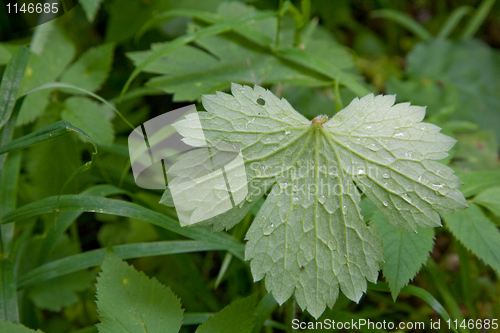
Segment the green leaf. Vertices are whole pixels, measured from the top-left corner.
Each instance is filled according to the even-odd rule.
[[[469,208],[465,210],[444,216],[445,225],[456,238],[469,250],[500,274],[500,232],[494,223],[488,219],[478,206],[471,203]]]
[[[114,131],[113,126],[108,116],[108,106],[94,102],[86,98],[80,97],[72,97],[65,100],[65,109],[61,114],[61,118],[75,126],[88,134],[96,144],[101,145],[109,146],[113,143],[114,137]]]
[[[247,234],[246,258],[251,260],[251,269],[255,280],[266,279],[266,287],[281,305],[294,293],[299,305],[316,317],[320,316],[327,305],[333,306],[340,290],[351,300],[358,301],[366,289],[367,281],[376,281],[382,256],[382,241],[375,226],[367,226],[359,211],[360,194],[356,186],[362,189],[394,226],[413,231],[418,227],[440,226],[439,212],[452,212],[466,207],[466,202],[458,187],[461,183],[450,168],[435,161],[443,158],[456,141],[438,132],[440,128],[434,125],[420,122],[425,114],[424,108],[402,104],[394,105],[394,96],[368,96],[353,101],[349,106],[327,121],[325,116],[319,116],[310,121],[294,110],[287,101],[258,86],[254,88],[232,84],[232,95],[221,93],[203,96],[202,101],[207,112],[198,112],[199,122],[191,116],[174,124],[186,143],[196,146],[200,141],[200,128],[209,147],[215,147],[222,142],[232,145],[238,145],[245,163],[249,194],[241,200],[241,193],[233,191],[234,204],[243,206],[256,201],[272,188]],[[169,188],[178,212],[188,206],[190,199],[196,210],[212,210],[227,189],[216,182],[218,174],[214,172],[196,185],[196,192],[187,186],[173,186],[169,177]],[[183,157],[167,171],[167,175],[190,178],[198,175],[193,169],[203,169],[203,162],[211,160]],[[220,221],[215,227],[230,226],[235,221]]]
[[[87,19],[91,22],[93,22],[96,16],[101,4],[102,0],[80,0],[79,3],[82,7],[86,15]]]
[[[198,327],[196,333],[230,333],[234,332],[243,333],[249,333],[253,331],[255,319],[254,311],[257,298],[257,293],[234,302],[227,306],[214,316],[209,318],[205,323]]]
[[[92,48],[86,51],[77,61],[73,63],[63,75],[60,81],[66,83],[94,92],[99,89],[106,80],[111,69],[113,57],[114,48],[113,44],[104,44]]]
[[[456,120],[465,120],[477,123],[483,128],[492,130],[500,139],[500,118],[497,111],[500,107],[500,53],[479,40],[473,39],[455,41],[444,39],[436,39],[429,42],[417,44],[408,55],[406,71],[411,80],[405,81],[400,81],[394,78],[388,81],[387,92],[398,94],[398,100],[428,105],[429,114],[435,114],[442,108],[453,106],[454,112],[449,119]]]
[[[0,96],[2,97],[0,100],[0,129],[4,126],[9,119],[14,108],[24,76],[25,71],[30,54],[29,50],[25,47],[20,47],[18,51],[13,56],[5,69],[0,86]]]
[[[173,8],[187,8],[197,10],[201,10],[214,11],[220,0],[207,0],[203,1],[195,0],[173,1],[153,0],[146,5],[140,2],[131,2],[128,0],[116,0],[111,4],[109,12],[109,19],[106,26],[106,41],[115,42],[120,42],[134,36],[143,24],[155,14],[160,13]],[[173,33],[183,33],[184,31],[177,31]],[[185,26],[182,24],[181,29]]]
[[[10,60],[13,54],[17,51],[20,46],[19,45],[3,43],[0,43],[0,66],[6,65]]]
[[[458,169],[475,172],[475,170],[500,170],[500,161],[498,158],[498,152],[500,148],[499,142],[493,132],[480,130],[467,133],[458,133],[456,136],[458,143],[455,148],[453,154],[453,165]],[[450,129],[445,123],[446,128],[452,130]]]
[[[76,293],[86,290],[94,279],[94,275],[89,272],[85,271],[65,275],[38,284],[29,289],[28,296],[38,308],[59,312],[62,308],[77,302],[78,300]]]
[[[40,330],[34,331],[22,325],[17,325],[11,322],[2,320],[0,318],[0,332],[3,333],[34,333],[32,332],[40,333],[44,333]]]
[[[486,190],[482,192],[473,199],[475,203],[484,207],[488,209],[493,213],[498,216],[500,216],[500,187],[494,187]]]
[[[256,21],[265,19],[274,15],[274,13],[269,11],[265,12],[251,11],[251,12],[233,19],[220,23],[207,26],[181,36],[166,44],[164,44],[148,56],[144,60],[137,64],[135,69],[129,77],[122,90],[121,95],[123,96],[128,89],[133,80],[144,70],[150,65],[172,52],[189,43],[200,39],[206,37],[228,32],[237,27],[250,21]]]
[[[168,93],[173,93],[175,101],[196,100],[203,94],[210,93],[230,87],[231,82],[241,82],[261,85],[279,83],[291,83],[309,86],[321,86],[327,84],[324,77],[282,61],[268,50],[262,47],[249,47],[247,39],[231,38],[220,36],[209,36],[196,40],[196,46],[186,45],[171,52],[166,56],[145,67],[145,71],[157,74],[164,74],[148,81],[147,86],[161,89]],[[341,46],[330,39],[316,40],[302,45],[312,52],[323,58],[336,59],[331,62],[341,70],[352,69],[354,65],[351,55]],[[243,15],[257,12],[253,8],[237,2],[222,3],[218,10],[219,15],[228,19],[236,15]],[[255,22],[251,21],[253,30],[257,32],[263,31],[274,36],[276,27],[276,17]],[[149,52],[134,52],[126,54],[134,61],[136,66],[152,54],[168,44],[155,44]],[[246,27],[250,22],[240,25]]]
[[[116,333],[120,332],[129,333],[141,332],[148,333],[177,333],[181,326],[183,314],[180,301],[172,292],[170,288],[166,288],[155,279],[150,279],[142,272],[136,271],[133,267],[122,261],[114,254],[108,253],[102,267],[102,272],[97,279],[97,305],[101,322],[97,326],[100,333]]]
[[[59,26],[51,21],[45,24],[53,24],[53,28],[40,33],[47,39],[43,48],[39,55],[34,50],[26,68],[24,81],[20,92],[23,94],[46,83],[55,81],[65,68],[72,60],[75,54],[75,48],[71,42],[66,37]],[[48,103],[48,98],[50,94],[50,90],[32,92],[25,98],[17,120],[17,125],[23,125],[31,122],[38,118],[44,111]]]
[[[457,173],[460,178],[465,184],[460,188],[465,197],[470,197],[478,194],[491,187],[500,186],[500,171],[472,171],[468,172],[459,172]]]
[[[395,301],[402,288],[408,284],[409,280],[413,279],[423,265],[427,262],[434,245],[434,229],[417,227],[416,232],[410,232],[396,227],[389,223],[386,218],[380,211],[375,212],[371,221],[375,224],[381,235],[383,242],[384,263],[381,266],[384,275],[391,291],[392,297]]]

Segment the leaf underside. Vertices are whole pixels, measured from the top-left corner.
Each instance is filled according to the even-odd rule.
[[[381,238],[375,226],[366,224],[360,212],[360,190],[378,207],[393,226],[409,231],[416,231],[417,227],[434,227],[440,225],[439,213],[448,213],[465,208],[467,204],[458,187],[462,184],[449,167],[435,161],[446,157],[455,140],[440,133],[440,127],[422,122],[426,109],[406,103],[394,105],[395,96],[369,95],[352,101],[350,105],[329,120],[320,115],[311,122],[299,113],[285,100],[258,86],[254,88],[233,84],[231,88],[232,95],[220,92],[203,96],[202,101],[207,112],[198,112],[199,125],[195,125],[192,119],[184,119],[173,125],[188,144],[197,145],[200,124],[208,146],[216,147],[224,143],[238,146],[244,161],[248,192],[242,202],[220,215],[197,224],[204,225],[211,224],[215,230],[227,229],[235,225],[260,198],[267,194],[265,201],[247,233],[246,259],[251,260],[251,270],[256,281],[265,278],[266,286],[280,304],[295,293],[298,304],[317,318],[322,314],[327,305],[332,308],[340,290],[350,299],[357,302],[366,290],[367,281],[376,282],[380,263],[383,259]],[[194,197],[189,198],[189,203],[197,214],[217,209],[217,198],[228,191],[226,187],[214,186],[215,182],[207,182]],[[194,179],[207,159],[185,158],[166,173],[186,170],[181,177]],[[169,180],[170,190],[175,199],[176,191]],[[238,192],[232,189],[234,198],[238,198]]]

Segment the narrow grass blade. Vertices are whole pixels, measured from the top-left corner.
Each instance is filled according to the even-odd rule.
[[[479,28],[483,23],[496,1],[497,0],[484,0],[474,14],[471,19],[466,26],[462,35],[463,38],[470,38],[474,36]]]
[[[21,277],[18,281],[18,288],[22,288],[54,278],[100,265],[104,259],[106,254],[106,249],[98,249],[70,256],[47,263],[34,269]],[[130,259],[151,256],[156,256],[183,253],[207,251],[225,250],[225,246],[195,241],[162,241],[160,242],[137,243],[113,246],[113,251],[122,259]]]
[[[421,299],[437,312],[445,321],[452,319],[441,303],[433,296],[430,293],[423,289],[413,285],[408,285],[401,290],[401,293],[407,293],[417,297]],[[381,292],[391,292],[387,284],[380,281],[378,281],[377,284],[370,284],[368,289]],[[460,333],[456,329],[452,327],[451,329],[456,333]]]
[[[437,265],[432,258],[429,258],[425,269],[429,272],[434,284],[441,295],[446,305],[454,319],[456,319],[460,322],[464,319],[459,306],[456,301],[448,287],[443,277],[441,272],[439,270]],[[470,332],[465,328],[461,327],[458,329],[462,332]]]
[[[12,152],[14,153],[0,155],[0,211],[4,214],[14,209],[16,205],[17,193],[17,184],[19,177],[19,173],[21,165],[21,152]],[[3,129],[0,129],[0,147],[12,141],[17,115],[24,99],[21,98],[14,110],[14,113]],[[12,223],[0,226],[1,236],[1,247],[4,253],[9,254],[12,240],[14,236],[14,223]]]
[[[17,200],[17,186],[19,177],[19,173],[21,165],[21,152],[17,151],[9,154],[3,167],[0,171],[0,211],[4,214],[15,209]],[[1,225],[1,237],[2,249],[5,254],[9,254],[14,232],[14,223]]]
[[[274,16],[274,12],[259,12],[251,12],[236,19],[217,24],[212,25],[181,36],[155,51],[146,59],[136,67],[128,79],[122,90],[121,95],[122,96],[126,93],[131,83],[142,71],[142,70],[155,61],[160,59],[172,51],[182,46],[192,42],[200,38],[227,32],[244,23],[253,20],[261,20],[269,17]]]
[[[9,258],[2,258],[0,261],[0,319],[7,321],[10,321],[15,323],[19,323],[19,316],[18,311],[16,283],[14,273],[14,266],[11,262]]]
[[[14,221],[18,221],[42,214],[51,213],[58,209],[62,211],[96,212],[101,213],[132,218],[148,222],[189,238],[213,244],[220,246],[242,260],[244,260],[244,246],[229,235],[224,233],[214,233],[208,228],[191,228],[181,227],[178,221],[176,221],[160,213],[148,209],[133,203],[112,199],[97,197],[74,195],[62,195],[57,203],[57,197],[50,197],[29,204],[19,208],[3,216],[1,220],[2,224]]]
[[[388,9],[374,11],[371,15],[372,18],[384,18],[395,22],[407,29],[422,40],[427,41],[433,38],[433,36],[419,23],[412,18],[405,14],[394,10]]]
[[[467,251],[463,245],[458,241],[454,239],[454,248],[459,257],[461,290],[463,298],[469,312],[469,318],[477,318],[477,313],[476,309],[474,305],[473,296],[474,288],[472,283],[473,275],[471,272],[471,267],[470,262],[469,255]]]
[[[234,256],[230,253],[226,253],[225,257],[224,258],[220,269],[215,282],[214,287],[215,288],[217,288],[222,280],[226,272],[233,257]]]
[[[430,293],[423,289],[412,285],[409,285],[402,289],[401,291],[418,297],[424,301],[436,311],[444,320],[444,321],[451,320],[451,317],[445,309]],[[456,333],[459,332],[452,326],[452,330]]]
[[[83,213],[78,211],[74,212],[62,212],[57,218],[53,226],[48,231],[43,239],[42,244],[38,253],[38,263],[40,264],[44,258],[47,258],[59,239],[73,221],[74,221]],[[98,185],[90,188],[79,194],[83,196],[96,196],[103,197],[120,194],[125,194],[128,192],[110,185]]]
[[[113,105],[98,95],[92,92],[87,90],[70,84],[58,82],[50,82],[33,89],[25,93],[24,96],[34,92],[42,90],[58,88],[63,88],[76,91],[76,92],[85,94],[92,97],[101,102],[110,108],[133,130],[136,128],[124,117],[122,113],[117,110],[114,105]]]
[[[439,32],[437,36],[437,38],[441,38],[443,39],[447,38],[456,27],[463,17],[469,13],[471,9],[469,6],[461,6],[452,11],[448,18]]]
[[[30,52],[26,47],[22,46],[18,50],[12,57],[5,69],[0,86],[0,129],[6,124],[10,117],[15,104],[18,97],[20,88],[23,81],[25,70],[30,56]]]
[[[93,142],[91,138],[84,132],[65,121],[60,121],[33,132],[17,139],[13,140],[7,144],[0,147],[0,155],[8,152],[29,147],[38,143],[45,141],[51,140],[55,138],[66,134],[70,132],[73,132],[84,137],[86,139],[90,141],[94,147],[95,151],[97,151],[97,146]]]
[[[256,308],[255,313],[256,317],[255,320],[255,324],[253,332],[255,333],[259,333],[264,325],[265,321],[278,306],[278,304],[272,295],[272,294],[268,293],[261,299]]]

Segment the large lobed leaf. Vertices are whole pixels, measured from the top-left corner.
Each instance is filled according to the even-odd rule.
[[[299,305],[316,317],[320,316],[327,305],[333,307],[340,289],[350,300],[359,301],[367,286],[366,281],[376,282],[382,257],[382,242],[375,225],[367,226],[360,212],[360,187],[395,227],[413,231],[420,227],[440,226],[439,212],[446,213],[466,208],[466,201],[458,189],[461,183],[450,168],[435,161],[444,158],[455,141],[439,132],[440,128],[434,125],[420,122],[425,114],[425,108],[403,104],[394,105],[394,96],[367,96],[356,100],[327,122],[326,116],[319,116],[310,121],[297,112],[287,101],[258,86],[254,88],[232,84],[232,95],[221,93],[203,96],[202,101],[207,112],[198,112],[199,124],[189,117],[173,125],[183,136],[186,143],[198,146],[200,124],[207,144],[215,148],[223,142],[239,146],[245,165],[248,187],[247,199],[215,220],[209,220],[217,230],[231,227],[238,222],[226,217],[232,212],[246,209],[268,192],[267,198],[247,233],[246,258],[250,260],[254,280],[265,278],[266,286],[279,303],[284,303],[294,292]],[[226,188],[207,181],[200,187],[205,195],[197,195],[195,205],[200,210],[210,210],[217,201],[217,190],[224,192]],[[199,175],[193,171],[208,161],[208,159],[185,158],[171,168],[179,171],[181,165],[185,165],[187,178]],[[175,200],[178,190],[171,187],[171,193]]]

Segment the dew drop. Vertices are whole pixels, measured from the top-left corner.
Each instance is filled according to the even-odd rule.
[[[287,135],[291,133],[291,131],[288,127],[286,130],[285,128],[285,134],[287,134]]]
[[[298,190],[298,186],[296,185],[297,184],[293,185],[293,191],[297,191]]]
[[[264,235],[270,235],[274,230],[274,224],[271,224],[265,228],[263,232]]]
[[[345,205],[343,205],[342,210],[344,213],[347,212],[347,206]]]
[[[398,133],[397,133],[393,136],[396,137],[404,137],[404,133],[400,132]]]
[[[389,174],[388,173],[384,173],[383,176],[383,178],[387,179],[388,177],[389,179]]]
[[[370,129],[373,127],[371,125],[368,125],[364,126],[364,129]]]
[[[299,200],[299,198],[297,197],[293,197],[292,202],[295,204],[297,204]]]
[[[417,182],[418,180],[419,182],[422,180],[422,176],[421,175],[417,178]]]
[[[361,143],[361,139],[360,138],[356,138],[355,141],[357,143]]]
[[[388,202],[386,201],[381,202],[383,203],[383,205],[387,207],[388,206]]]
[[[322,195],[318,197],[318,201],[322,204],[324,204],[326,200],[326,197],[323,195]]]
[[[250,196],[246,198],[247,203],[248,202],[252,202],[253,200],[251,196]]]
[[[362,175],[365,174],[365,170],[363,168],[359,168],[361,169],[358,169],[357,173],[358,175]]]
[[[412,202],[412,200],[405,192],[402,196],[402,198],[406,201],[411,204]]]
[[[431,186],[433,190],[438,190],[442,188],[444,186],[441,184],[432,184]]]

